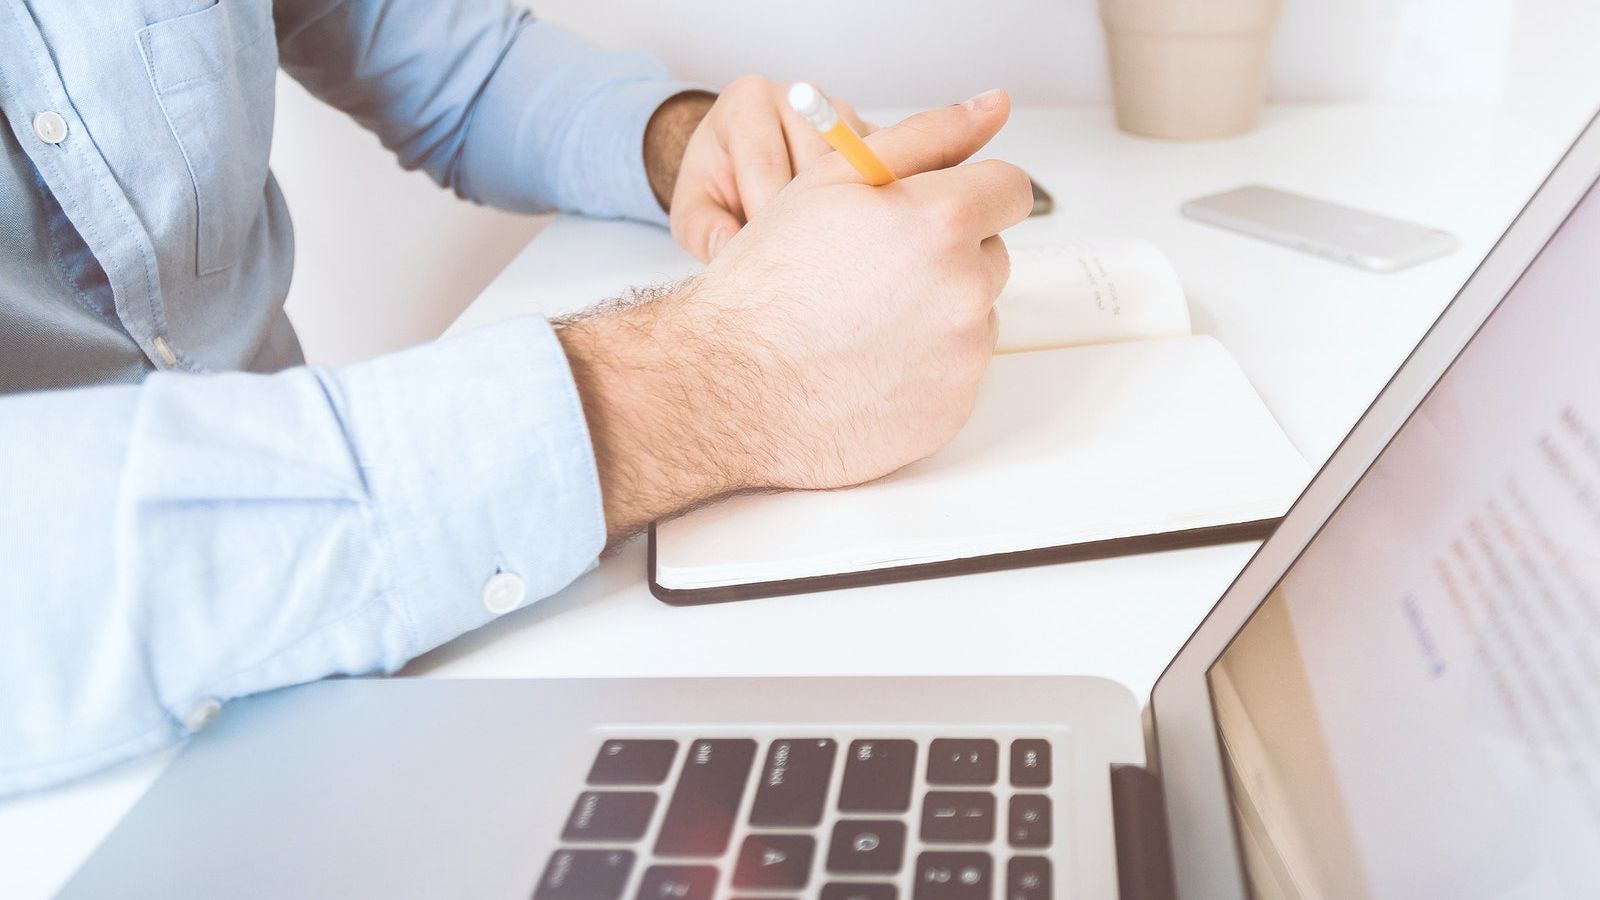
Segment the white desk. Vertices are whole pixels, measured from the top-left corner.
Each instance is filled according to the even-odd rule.
[[[1271,109],[1260,131],[1238,140],[1192,145],[1145,142],[1116,133],[1106,109],[1020,111],[988,153],[1023,164],[1058,200],[1055,214],[1020,225],[1008,239],[1015,245],[1118,235],[1149,237],[1169,251],[1189,291],[1197,330],[1215,335],[1232,351],[1298,447],[1313,461],[1323,460],[1482,257],[1583,124],[1574,117],[1534,121],[1511,110],[1478,106],[1291,106]],[[985,673],[1097,674],[1121,681],[1141,696],[1254,549],[1237,545],[698,608],[670,608],[654,600],[645,588],[643,543],[636,541],[566,590],[416,660],[407,674],[452,677]],[[1176,212],[1185,199],[1251,182],[1272,184],[1453,230],[1464,244],[1456,255],[1395,275],[1369,274],[1190,222]],[[548,227],[461,317],[459,329],[521,313],[566,311],[614,294],[626,285],[678,277],[693,267],[663,232],[642,226],[561,218]],[[0,805],[0,897],[46,896],[61,884],[167,763],[169,753],[126,765],[74,785]]]

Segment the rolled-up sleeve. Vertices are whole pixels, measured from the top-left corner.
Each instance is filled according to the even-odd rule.
[[[406,168],[422,168],[440,184],[469,199],[515,211],[565,210],[599,217],[624,217],[660,223],[665,217],[650,189],[642,159],[645,125],[663,101],[694,86],[673,80],[660,63],[643,53],[598,48],[504,0],[282,0],[274,7],[282,67],[314,94],[346,112],[377,135]]]
[[[300,368],[273,375],[152,375],[144,384],[0,397],[0,710],[0,795],[48,785],[177,740],[230,698],[334,675],[392,671],[422,652],[514,608],[555,592],[592,566],[606,539],[600,492],[582,409],[560,345],[546,322],[530,317],[343,369]]]

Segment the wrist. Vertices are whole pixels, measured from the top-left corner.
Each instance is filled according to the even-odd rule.
[[[599,474],[609,539],[616,542],[650,523],[751,485],[725,393],[714,384],[715,354],[704,345],[711,331],[693,325],[693,282],[688,282],[667,296],[559,324],[556,332],[566,352],[582,403]]]
[[[643,152],[647,177],[653,193],[663,211],[670,211],[670,202],[689,140],[696,128],[715,103],[716,94],[693,89],[671,96],[657,108],[646,126]]]

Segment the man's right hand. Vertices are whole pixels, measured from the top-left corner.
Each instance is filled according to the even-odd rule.
[[[1009,98],[995,90],[961,104],[920,113],[867,139],[901,180],[884,187],[868,187],[837,153],[823,158],[803,172],[725,246],[702,275],[648,302],[583,316],[560,327],[589,422],[602,484],[608,530],[614,539],[719,494],[749,489],[841,487],[877,478],[939,449],[966,422],[997,335],[992,306],[1010,271],[1000,231],[1026,217],[1032,205],[1028,178],[1014,166],[994,160],[959,166],[997,133],[1009,114]]]

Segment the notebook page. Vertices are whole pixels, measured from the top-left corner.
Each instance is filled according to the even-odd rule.
[[[1181,282],[1167,257],[1155,246],[1145,241],[1119,240],[1060,246],[1010,248],[1012,273],[996,304],[1001,329],[996,353],[1010,353],[1058,347],[1190,335],[1189,313]]]
[[[781,580],[954,559],[1270,518],[1283,514],[1311,473],[1227,352],[1210,337],[1190,337],[997,356],[981,387],[973,417],[952,443],[935,455],[877,481],[845,490],[739,496],[658,525],[656,579],[666,589],[686,589]]]

